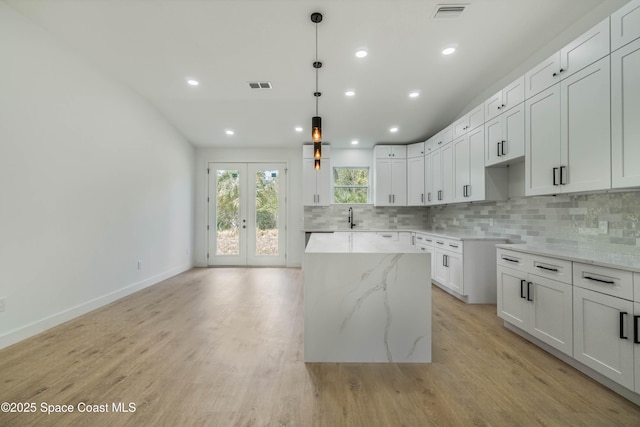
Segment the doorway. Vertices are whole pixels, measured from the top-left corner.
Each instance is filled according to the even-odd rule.
[[[208,173],[208,266],[284,266],[286,262],[286,165],[282,163],[209,163]]]

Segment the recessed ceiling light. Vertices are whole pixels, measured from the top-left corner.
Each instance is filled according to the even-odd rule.
[[[447,47],[449,48],[445,48],[442,52],[443,55],[450,55],[452,54],[457,50],[453,47]]]
[[[234,135],[234,131],[232,130],[227,130],[224,132],[228,135]]]
[[[392,133],[398,132],[399,128],[397,127],[392,127],[388,130]]]
[[[197,86],[199,85],[199,81],[198,81],[194,79],[187,79],[187,84],[189,84],[191,86]]]
[[[420,97],[419,96],[420,93],[418,91],[414,91],[414,92],[409,93],[409,97],[412,98]]]
[[[347,91],[345,93],[346,96],[351,97],[355,95],[355,91],[351,90]]]
[[[295,128],[295,131],[298,132],[302,132],[303,130],[303,128],[298,126],[298,127]]]
[[[351,143],[352,145],[356,145],[360,142],[357,140],[352,140]]]
[[[362,49],[360,50],[358,50],[355,54],[355,56],[359,58],[363,58],[367,56],[368,54],[368,52],[366,50]]]

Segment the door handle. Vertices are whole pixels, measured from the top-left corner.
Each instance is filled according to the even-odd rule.
[[[522,279],[520,282],[520,297],[523,299],[527,298],[526,297],[524,294],[524,285],[526,282],[527,281]]]
[[[527,301],[533,301],[533,298],[529,298],[531,297],[531,290],[530,286],[532,285],[532,282],[527,282]]]
[[[629,313],[625,312],[620,312],[619,315],[619,338],[622,339],[628,339],[628,337],[624,335],[624,317]]]

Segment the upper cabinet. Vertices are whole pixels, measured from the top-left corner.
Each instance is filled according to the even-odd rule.
[[[525,153],[525,105],[521,102],[519,105],[503,113],[485,124],[485,166],[493,166],[507,164],[523,157]]]
[[[522,76],[487,100],[484,104],[484,117],[487,122],[512,108],[517,106],[523,102],[525,98],[524,89],[524,76]]]
[[[614,51],[627,44],[639,38],[640,38],[640,0],[633,0],[611,15],[611,50]]]
[[[525,95],[527,99],[541,92],[562,79],[567,78],[576,72],[593,63],[606,55],[610,52],[609,18],[607,18],[556,53],[545,60],[525,74]]]
[[[379,145],[374,147],[374,154],[376,159],[394,158],[403,159],[407,157],[407,145]]]
[[[525,140],[527,149],[525,167],[525,195],[537,195],[600,190],[607,189],[611,186],[611,177],[610,97],[610,62],[608,56],[565,79],[561,82],[527,100],[525,106]]]
[[[418,142],[420,143],[416,143],[407,145],[407,158],[411,158],[420,157],[425,155],[425,142]]]
[[[636,187],[640,186],[640,126],[640,39],[635,41],[612,53],[611,58],[611,86],[612,164],[612,188]]]
[[[464,116],[453,123],[452,128],[453,133],[451,138],[456,139],[470,131],[484,124],[484,105],[479,105]]]
[[[329,206],[331,202],[331,197],[330,182],[331,176],[330,153],[330,145],[322,145],[322,151],[321,166],[320,170],[315,170],[315,161],[313,155],[313,145],[303,145],[303,206]]]

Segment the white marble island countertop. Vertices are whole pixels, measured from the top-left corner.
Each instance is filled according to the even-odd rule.
[[[304,252],[309,253],[383,253],[387,254],[392,253],[421,253],[421,249],[409,245],[383,238],[380,236],[367,233],[334,232],[334,233],[313,233]]]

